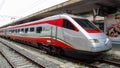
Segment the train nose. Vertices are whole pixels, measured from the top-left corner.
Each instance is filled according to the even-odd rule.
[[[99,39],[92,41],[93,47],[90,49],[94,52],[106,51],[112,48],[111,41],[107,38],[103,39]]]
[[[110,40],[110,39],[107,38],[105,42],[105,45],[111,48],[112,48],[112,44]]]
[[[107,37],[105,41],[104,41],[106,46],[109,45],[110,45],[110,41]]]

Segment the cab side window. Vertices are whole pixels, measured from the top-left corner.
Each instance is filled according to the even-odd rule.
[[[75,28],[71,23],[71,22],[65,19],[63,21],[63,27],[71,30],[75,30]]]

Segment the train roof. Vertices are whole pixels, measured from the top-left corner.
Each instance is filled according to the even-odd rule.
[[[69,17],[75,18],[86,19],[83,17],[78,16],[70,14],[69,14],[63,13],[65,14],[59,14],[51,16],[38,20],[29,22],[22,24],[12,26],[4,27],[6,28],[1,28],[0,30],[3,29],[13,28],[17,26],[25,25],[37,22],[40,22],[49,20],[53,20],[61,18],[71,18]]]
[[[68,17],[79,18],[86,19],[83,17],[71,14],[63,13],[65,14],[59,14],[51,16],[44,18],[42,19],[45,19],[54,18],[52,19],[56,18],[64,18],[70,16]]]
[[[38,20],[36,21],[44,21],[49,20],[53,20],[61,18],[71,18],[69,17],[75,18],[86,19],[86,18],[79,16],[71,14],[63,13],[65,14],[59,14],[51,16]],[[33,22],[33,21],[32,20],[32,22]],[[30,23],[30,22],[29,21],[29,23]]]

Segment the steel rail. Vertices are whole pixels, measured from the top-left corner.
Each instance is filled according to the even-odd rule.
[[[15,68],[12,62],[8,59],[4,53],[0,50],[0,53],[6,60],[10,65],[12,68]]]
[[[113,65],[118,66],[120,67],[120,63],[118,62],[113,61],[105,59],[101,59],[97,61],[101,62],[106,63]]]
[[[9,46],[8,46],[9,45],[1,41],[0,42],[1,43],[4,45],[5,45],[10,48],[12,49],[22,56],[23,56],[28,59],[32,62],[40,66],[40,68],[45,68],[45,67],[34,61],[22,54],[13,48],[12,48]],[[7,60],[10,64],[12,68],[16,68],[12,62],[7,58],[6,57],[4,54],[5,53],[2,53],[3,55]]]

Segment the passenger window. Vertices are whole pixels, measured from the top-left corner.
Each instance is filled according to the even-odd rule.
[[[25,28],[25,33],[29,32],[28,31],[28,28]]]
[[[9,30],[9,33],[11,33],[11,30]]]
[[[21,32],[24,32],[24,29],[22,27]]]
[[[36,33],[40,33],[42,31],[42,27],[37,27],[36,29]]]
[[[13,29],[13,33],[15,33],[15,29]]]
[[[15,30],[11,30],[13,34],[14,31]]]
[[[17,29],[15,29],[15,33],[17,33]]]
[[[34,27],[31,27],[30,30],[30,32],[34,32]]]
[[[18,34],[20,31],[20,29],[18,29]]]
[[[63,27],[68,29],[75,30],[74,26],[71,24],[72,23],[67,20],[65,18],[63,21]]]
[[[7,33],[10,33],[10,31],[9,29]]]

